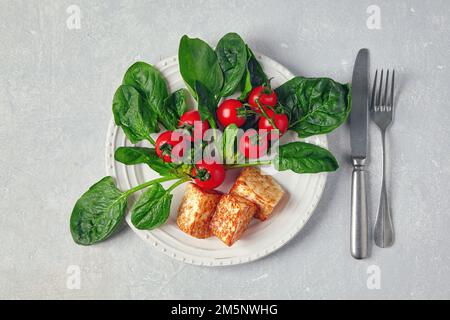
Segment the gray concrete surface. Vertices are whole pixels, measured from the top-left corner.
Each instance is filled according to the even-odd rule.
[[[0,298],[58,298],[133,298],[142,299],[194,298],[311,299],[450,298],[450,209],[450,125],[450,58],[450,4],[447,0],[277,1],[87,1],[12,1],[0,0],[0,7],[0,223]],[[384,250],[373,247],[371,259],[358,262],[351,258],[349,252],[349,201],[350,177],[348,127],[344,126],[329,136],[331,148],[341,162],[341,169],[330,176],[323,198],[309,223],[293,241],[273,255],[248,265],[214,269],[185,265],[154,251],[127,228],[108,241],[88,248],[75,246],[68,231],[68,221],[74,202],[89,185],[104,175],[104,141],[111,110],[112,96],[126,68],[137,58],[154,63],[177,52],[178,42],[183,33],[200,37],[214,44],[227,31],[238,31],[255,50],[276,59],[300,76],[329,76],[343,82],[350,81],[353,61],[359,47],[369,47],[372,54],[372,67],[394,67],[398,70],[399,95],[395,125],[389,135],[389,178],[397,240],[393,248]],[[377,207],[380,182],[380,139],[376,128],[371,127],[370,206],[373,215]],[[66,10],[75,3],[81,10],[81,29],[70,29],[66,23],[70,15]],[[373,4],[380,8],[381,29],[370,29],[367,24]],[[72,265],[80,267],[80,289],[71,286]],[[380,276],[380,289],[370,285],[378,272]]]

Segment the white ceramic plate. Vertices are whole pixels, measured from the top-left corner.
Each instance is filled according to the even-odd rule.
[[[289,171],[273,173],[273,177],[280,183],[286,192],[285,196],[276,208],[271,218],[264,222],[254,220],[238,242],[229,248],[215,237],[200,240],[191,237],[179,230],[176,223],[177,210],[186,186],[183,185],[174,190],[171,210],[171,214],[166,224],[158,229],[150,231],[141,231],[133,227],[128,213],[126,221],[133,230],[156,250],[164,253],[175,259],[191,264],[209,266],[219,266],[232,265],[250,262],[265,256],[277,250],[294,237],[304,226],[312,214],[319,201],[325,186],[326,178],[326,173],[310,175],[299,175]],[[131,166],[126,166],[114,160],[114,150],[119,147],[132,145],[126,138],[122,130],[117,127],[112,118],[106,141],[106,154],[107,174],[115,177],[119,189],[124,190],[160,176],[145,165]],[[179,71],[177,56],[160,61],[156,66],[162,73],[168,83],[169,89],[172,92],[185,86]],[[256,55],[268,76],[273,79],[271,83],[275,88],[295,76],[278,63],[265,56]],[[227,192],[240,170],[233,170],[228,173],[226,180],[219,190]],[[327,140],[325,136],[316,136],[305,140],[327,148]],[[289,140],[297,140],[294,134],[288,134],[282,139]]]

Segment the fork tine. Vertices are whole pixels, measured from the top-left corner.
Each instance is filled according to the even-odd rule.
[[[378,91],[377,94],[376,105],[379,109],[381,107],[381,103],[382,87],[384,75],[384,69],[382,69],[380,78]]]
[[[393,108],[394,104],[394,94],[395,78],[395,69],[393,69],[392,74],[391,88],[390,103],[390,107]]]
[[[371,109],[374,111],[376,111],[375,99],[376,93],[376,87],[378,75],[378,70],[376,70],[375,76],[373,82],[373,86],[371,100]]]
[[[389,75],[390,71],[388,68],[386,75],[386,80],[384,88],[384,93],[383,102],[382,107],[383,105],[383,111],[387,111],[388,100],[389,82]]]

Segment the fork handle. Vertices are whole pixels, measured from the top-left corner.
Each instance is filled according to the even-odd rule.
[[[368,218],[366,192],[366,173],[361,162],[354,161],[354,167],[352,177],[351,223],[351,254],[356,259],[363,259],[368,257]]]
[[[379,247],[383,248],[387,248],[392,246],[394,242],[394,229],[393,225],[392,218],[389,206],[387,191],[385,179],[385,138],[385,133],[386,132],[382,131],[382,138],[383,160],[382,188],[381,191],[379,209],[377,216],[374,232],[374,238],[375,244]]]

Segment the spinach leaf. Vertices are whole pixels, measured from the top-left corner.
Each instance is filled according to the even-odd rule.
[[[249,95],[253,88],[251,82],[250,75],[247,69],[242,78],[240,86],[241,93],[239,97],[239,100],[243,101],[247,99],[248,95]]]
[[[275,90],[279,102],[284,109],[289,118],[290,129],[296,131],[300,137],[308,137],[313,135],[324,134],[332,131],[346,121],[351,109],[351,89],[349,85],[341,84],[327,78],[311,78],[295,77]]]
[[[165,109],[165,101],[169,96],[166,83],[159,71],[154,67],[144,62],[136,62],[126,71],[123,81],[123,85],[128,85],[133,87],[143,96],[146,103],[150,109],[155,115],[160,123],[162,123],[165,128],[169,130],[173,130],[177,127],[174,124],[176,120],[173,114],[169,112]],[[158,128],[155,129],[159,131]]]
[[[187,90],[183,89],[179,89],[171,94],[166,100],[166,109],[168,110],[175,115],[176,121],[175,126],[179,125],[178,124],[178,120],[188,109],[188,104],[187,100],[188,94]]]
[[[118,190],[115,185],[112,177],[107,176],[89,188],[76,203],[72,212],[70,220],[70,228],[73,239],[77,244],[86,245],[90,245],[104,240],[114,232],[123,220],[127,203],[127,195]]]
[[[269,80],[267,76],[264,72],[262,67],[256,58],[256,57],[250,48],[247,45],[248,54],[249,58],[248,63],[248,70],[250,77],[250,81],[253,87],[255,87],[263,85],[267,85],[269,84]]]
[[[197,100],[198,96],[196,89],[196,81],[201,82],[214,96],[218,96],[223,86],[223,76],[216,53],[214,51],[207,43],[200,39],[192,39],[185,35],[182,38],[180,42],[178,55],[180,72],[186,84],[193,95]]]
[[[327,150],[315,145],[303,142],[294,142],[280,146],[277,156],[275,157],[274,162],[276,169],[280,171],[291,170],[297,173],[315,173],[336,171],[339,167],[336,158]]]
[[[164,162],[161,158],[158,157],[154,148],[134,147],[119,147],[115,152],[115,160],[124,164],[128,165],[147,164],[150,168],[158,173],[162,176],[171,176],[176,175],[176,169],[169,163]]]
[[[113,112],[116,125],[121,126],[129,140],[133,143],[136,143],[142,140],[150,138],[150,134],[158,131],[156,116],[146,105],[142,97],[136,89],[131,86],[125,85],[121,85],[117,90],[114,96],[113,103]]]
[[[148,230],[156,228],[165,223],[170,213],[170,208],[172,197],[172,195],[163,188],[161,184],[158,183],[151,186],[146,190],[142,194],[132,207],[131,212],[131,221],[135,227],[141,230]]]
[[[166,122],[165,129],[173,130],[177,129],[179,120],[183,114],[187,111],[188,107],[187,98],[188,93],[186,89],[179,89],[171,94],[165,101],[165,110],[164,117]]]
[[[242,100],[246,99],[251,90],[256,87],[263,85],[269,85],[269,80],[267,76],[264,72],[262,67],[256,58],[254,54],[251,49],[247,45],[247,54],[248,58],[246,71],[242,79],[241,86],[241,94],[240,99]]]
[[[214,124],[210,126],[213,128],[217,127],[215,125],[216,110],[217,108],[217,101],[207,87],[197,80],[195,83],[195,89],[198,95],[198,110],[200,114],[202,120],[208,120],[210,124]]]
[[[247,60],[247,49],[246,45],[240,36],[235,33],[228,33],[219,41],[215,51],[217,55],[219,64],[223,72],[224,78],[224,83],[220,95],[222,97],[226,97],[232,95],[238,87],[246,70]]]

